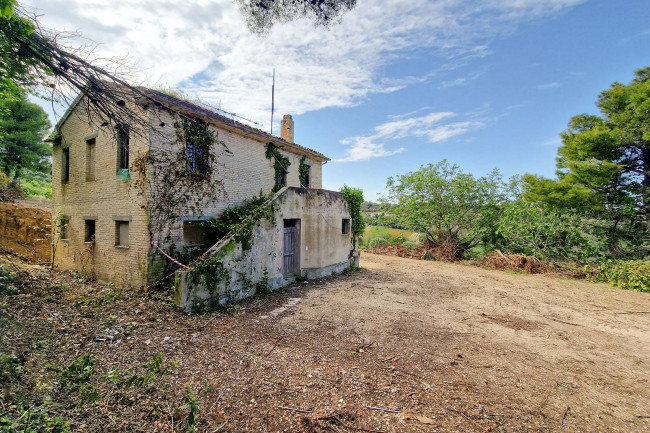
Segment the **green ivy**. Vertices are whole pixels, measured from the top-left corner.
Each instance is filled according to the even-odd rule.
[[[365,221],[361,212],[361,206],[364,200],[363,197],[363,193],[361,189],[348,187],[346,184],[340,191],[343,195],[348,205],[348,210],[351,217],[351,226],[353,247],[356,249],[358,237],[363,234],[366,226]]]
[[[217,255],[213,255],[198,262],[194,267],[195,272],[199,275],[203,275],[205,280],[206,285],[209,291],[212,292],[218,287],[219,283],[225,280],[229,275],[229,270],[224,265],[221,257]]]
[[[201,152],[201,161],[202,165],[201,169],[193,172],[194,173],[208,177],[210,174],[210,163],[213,157],[210,151],[211,147],[216,141],[215,133],[210,129],[208,124],[202,120],[191,118],[182,118],[181,120],[174,123],[174,127],[178,142],[186,145],[191,142],[196,152]],[[188,167],[181,167],[185,169]]]
[[[201,226],[205,231],[206,243],[210,245],[214,244],[226,236],[230,233],[234,233],[234,239],[242,245],[243,250],[247,251],[252,247],[253,231],[260,219],[265,218],[274,222],[275,204],[271,203],[265,207],[264,205],[270,198],[270,196],[264,196],[261,191],[259,196],[239,207],[231,208],[224,211],[219,218],[215,218],[202,222]]]
[[[289,158],[283,155],[273,143],[269,142],[266,146],[266,150],[265,155],[268,160],[274,159],[274,165],[273,163],[275,179],[274,180],[280,177],[287,172],[289,167],[291,164]],[[273,188],[272,192],[276,192],[285,186],[285,184],[276,184]]]
[[[310,173],[310,166],[305,163],[306,157],[304,156],[300,159],[299,172],[300,183],[302,187],[307,187],[309,182],[305,182],[305,180]]]

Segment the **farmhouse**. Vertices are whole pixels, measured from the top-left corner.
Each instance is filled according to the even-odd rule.
[[[90,120],[88,103],[81,94],[56,126],[53,142],[53,264],[120,285],[145,286],[164,278],[175,282],[177,303],[187,308],[194,308],[241,299],[259,290],[270,290],[286,285],[298,277],[310,278],[341,272],[348,267],[351,254],[350,214],[342,194],[322,189],[322,167],[329,159],[320,153],[293,142],[293,119],[288,114],[283,117],[280,137],[271,135],[195,104],[154,90],[140,88],[138,94],[124,101],[144,122],[145,128],[125,124],[113,125]],[[242,216],[243,220],[229,226],[220,220],[227,216]]]

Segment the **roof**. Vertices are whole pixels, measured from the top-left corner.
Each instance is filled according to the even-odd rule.
[[[271,142],[280,149],[284,149],[291,150],[296,153],[305,155],[318,161],[330,161],[330,159],[321,153],[309,148],[285,140],[280,137],[273,135],[261,130],[239,122],[193,103],[166,94],[159,91],[143,87],[137,87],[138,93],[147,95],[141,99],[149,98],[154,101],[187,115],[199,117],[217,126],[237,132],[247,136],[253,135],[262,141]],[[82,99],[83,94],[79,94],[68,109],[63,116],[57,123],[54,130],[57,130],[68,118]]]
[[[164,106],[169,106],[189,116],[197,116],[217,126],[224,127],[227,129],[238,131],[247,135],[253,135],[263,141],[271,142],[281,149],[293,150],[295,152],[306,155],[314,159],[321,161],[327,161],[331,160],[321,153],[309,148],[290,142],[261,130],[242,123],[195,104],[161,92],[156,90],[144,88],[139,88],[149,97]]]

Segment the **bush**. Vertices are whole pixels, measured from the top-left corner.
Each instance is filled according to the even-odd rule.
[[[368,243],[368,247],[371,249],[379,249],[388,247],[390,245],[389,241],[381,237],[375,237]]]
[[[526,203],[519,200],[505,204],[502,208],[500,217],[493,230],[484,240],[487,252],[497,249],[507,253],[534,256],[544,261],[553,260],[568,260],[587,261],[591,258],[600,256],[605,247],[599,239],[590,235],[582,220],[581,215],[567,211],[554,210],[541,205]]]
[[[389,239],[389,243],[392,245],[403,244],[408,239],[404,236],[402,235],[398,235],[396,236],[391,236]]]
[[[408,240],[404,242],[403,241],[402,245],[410,250],[415,250],[422,244]]]
[[[597,281],[604,281],[612,285],[623,289],[644,292],[650,292],[650,262],[641,260],[632,260],[628,261],[620,260],[610,260],[598,266],[596,274],[593,278]]]

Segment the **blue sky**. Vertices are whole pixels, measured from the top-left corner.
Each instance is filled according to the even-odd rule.
[[[167,1],[135,0],[125,4],[100,0],[38,0],[37,9],[47,27],[77,31],[97,44],[95,56],[128,54],[139,72],[134,78],[138,84],[177,87],[186,94],[258,122],[257,127],[270,129],[270,94],[272,69],[276,68],[276,122],[284,114],[294,114],[296,142],[320,151],[333,159],[324,168],[324,188],[337,189],[344,184],[363,188],[367,199],[374,200],[385,190],[386,178],[446,159],[479,176],[497,168],[507,177],[525,172],[553,176],[559,135],[572,115],[585,112],[596,113],[595,100],[613,81],[630,82],[635,69],[650,65],[650,0],[410,0],[359,0],[357,8],[343,17],[340,23],[328,29],[315,28],[304,20],[278,25],[262,39],[245,30],[239,10],[228,0]]]

